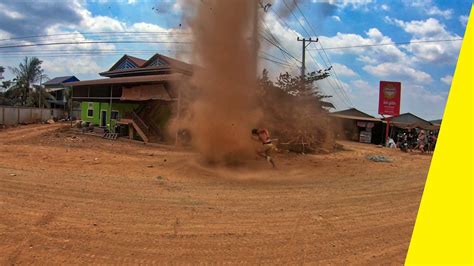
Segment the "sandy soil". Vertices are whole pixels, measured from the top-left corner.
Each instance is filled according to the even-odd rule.
[[[273,170],[261,159],[248,162],[245,166],[231,169],[203,167],[199,162],[199,156],[189,151],[155,147],[120,141],[111,141],[91,136],[69,133],[66,125],[30,125],[0,131],[0,264],[93,263],[131,264],[217,262],[264,264],[285,263],[358,264],[403,263],[408,246],[431,157],[427,155],[409,154],[374,146],[347,142],[342,143],[349,150],[327,155],[307,155],[279,154],[276,159],[280,169]],[[392,158],[393,163],[377,163],[365,159],[369,155],[384,155]]]

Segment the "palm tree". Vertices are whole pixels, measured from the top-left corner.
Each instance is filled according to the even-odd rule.
[[[42,61],[35,57],[29,58],[30,57],[25,57],[22,63],[20,63],[18,68],[10,68],[14,75],[16,75],[16,80],[15,89],[21,91],[21,100],[23,105],[26,105],[27,99],[29,94],[32,89],[32,85],[37,82],[46,77],[41,67]]]

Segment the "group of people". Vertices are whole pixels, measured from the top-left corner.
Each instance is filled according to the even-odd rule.
[[[410,129],[406,132],[400,132],[397,137],[397,144],[393,140],[389,141],[389,146],[393,146],[394,143],[396,148],[397,147],[404,151],[418,150],[422,153],[429,152],[433,152],[436,145],[437,140],[437,136],[431,131],[427,134],[425,130],[421,130],[417,131]]]

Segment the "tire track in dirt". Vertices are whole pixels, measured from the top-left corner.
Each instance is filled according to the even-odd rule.
[[[429,162],[429,157],[405,155],[373,147],[349,143],[353,149],[364,147],[355,153],[351,151],[322,156],[303,156],[277,155],[277,161],[284,167],[276,171],[269,170],[265,161],[250,161],[247,168],[224,169],[204,167],[198,164],[196,154],[184,151],[175,152],[142,145],[108,141],[78,134],[76,140],[71,140],[69,132],[57,131],[46,124],[46,128],[36,128],[34,134],[22,129],[27,136],[8,140],[0,153],[0,256],[0,264],[13,262],[28,264],[127,264],[200,263],[293,264],[297,263],[346,264],[402,263],[408,246]],[[365,160],[367,154],[382,153],[397,160],[397,164],[374,164]],[[4,132],[0,132],[0,139],[4,139]]]

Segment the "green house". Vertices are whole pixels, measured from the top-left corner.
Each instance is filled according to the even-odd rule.
[[[106,78],[91,80],[86,80],[68,83],[68,86],[72,87],[72,99],[81,103],[81,120],[106,132],[112,132],[148,142],[156,142],[171,141],[166,131],[166,125],[177,112],[179,90],[183,83],[192,73],[191,65],[156,53],[151,59],[146,60],[127,55],[122,56],[109,70],[98,74]]]

